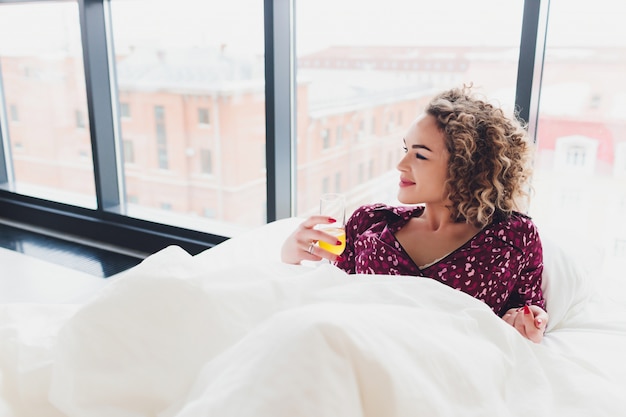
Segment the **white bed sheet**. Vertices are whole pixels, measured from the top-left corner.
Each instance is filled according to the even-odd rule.
[[[626,308],[598,291],[584,271],[556,245],[544,239],[547,275],[552,278],[547,292],[556,312],[542,345],[529,342],[492,313],[483,303],[434,281],[412,277],[350,276],[328,264],[286,265],[279,262],[279,245],[300,219],[288,219],[268,225],[192,257],[177,246],[164,249],[136,267],[111,279],[110,284],[76,304],[3,304],[0,310],[0,416],[130,417],[139,416],[179,417],[386,416],[621,416],[625,413],[626,371]]]

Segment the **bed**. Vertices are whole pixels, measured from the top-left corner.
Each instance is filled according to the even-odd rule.
[[[544,289],[551,318],[544,341],[537,345],[523,338],[481,302],[427,278],[348,275],[325,262],[294,266],[279,262],[280,243],[302,219],[292,218],[270,223],[194,256],[173,245],[152,255],[136,267],[110,278],[105,287],[64,304],[4,304],[0,306],[0,415],[22,417],[134,417],[145,416],[174,417],[413,416],[621,416],[626,414],[626,304],[590,273],[591,252],[583,246],[544,235]]]

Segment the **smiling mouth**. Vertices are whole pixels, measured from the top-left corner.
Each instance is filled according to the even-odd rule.
[[[401,178],[400,181],[399,186],[402,187],[406,187],[410,186],[415,185],[415,183],[411,181],[406,180]]]

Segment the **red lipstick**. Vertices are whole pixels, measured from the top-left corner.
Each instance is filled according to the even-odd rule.
[[[407,179],[400,178],[399,186],[402,187],[406,187],[414,185],[415,183],[411,181],[405,180]]]

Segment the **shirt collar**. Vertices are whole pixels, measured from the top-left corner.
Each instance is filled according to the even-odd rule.
[[[383,212],[387,213],[392,216],[394,216],[407,222],[410,218],[418,216],[423,212],[424,208],[423,206],[390,206],[382,204],[374,208],[374,211]]]

